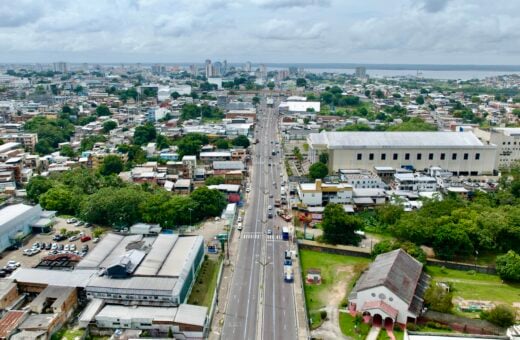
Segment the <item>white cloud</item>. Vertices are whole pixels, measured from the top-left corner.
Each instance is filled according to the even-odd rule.
[[[327,27],[324,23],[315,23],[310,25],[304,22],[295,22],[283,19],[271,19],[260,26],[256,33],[257,36],[264,39],[283,40],[300,40],[317,39],[321,37]]]
[[[298,7],[319,6],[329,6],[331,2],[328,0],[252,0],[253,3],[260,6],[270,8],[291,8]]]

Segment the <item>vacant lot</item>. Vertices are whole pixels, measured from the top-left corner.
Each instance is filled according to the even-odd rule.
[[[476,273],[472,271],[460,271],[448,269],[440,267],[429,266],[427,271],[433,278],[436,282],[450,282],[453,286],[453,296],[471,300],[479,300],[492,301],[502,303],[511,304],[515,302],[520,302],[520,284],[515,284],[505,283],[497,276],[493,275]]]
[[[209,258],[204,261],[197,277],[196,283],[193,287],[192,291],[188,300],[188,303],[198,305],[205,306],[209,308],[212,301],[214,292],[217,282],[218,273],[221,260],[214,258],[215,259]]]

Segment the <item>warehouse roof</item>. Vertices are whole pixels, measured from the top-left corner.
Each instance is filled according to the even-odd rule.
[[[159,234],[152,246],[151,250],[139,267],[135,273],[135,275],[152,276],[157,274],[161,268],[168,255],[174,246],[178,238],[178,236],[174,234]]]
[[[493,148],[493,145],[485,145],[471,132],[445,132],[440,132],[323,132],[309,135],[310,144],[315,145],[323,145],[331,149],[367,148],[374,147],[409,147],[413,148],[432,147],[472,147]]]
[[[31,210],[34,207],[29,205],[19,203],[21,204],[10,205],[0,210],[0,225],[3,225],[20,216]]]
[[[208,311],[208,307],[185,304],[179,305],[177,314],[175,318],[175,322],[181,324],[193,325],[204,326],[206,321],[206,316]]]
[[[95,290],[99,288],[105,289],[106,288],[117,290],[125,290],[158,291],[172,291],[176,284],[177,279],[173,278],[156,277],[152,278],[148,277],[132,277],[124,279],[113,279],[103,276],[99,276],[91,279],[88,283],[87,290]]]
[[[213,164],[213,169],[216,170],[243,170],[244,168],[244,163],[241,161],[214,161]]]
[[[195,236],[191,237],[181,237],[176,241],[175,245],[164,261],[157,275],[159,276],[178,277],[182,276],[183,270],[187,265],[188,263],[190,266],[193,261],[194,256],[199,248],[198,247],[202,241],[202,236]]]
[[[96,319],[109,318],[118,318],[126,320],[131,318],[142,319],[152,319],[155,321],[160,321],[173,323],[178,312],[178,308],[164,307],[131,306],[113,305],[107,305],[97,314]]]
[[[45,269],[29,268],[22,267],[11,274],[10,278],[20,282],[43,284],[56,286],[75,287],[85,287],[92,276],[96,274],[97,270],[85,270],[63,271],[57,271]]]

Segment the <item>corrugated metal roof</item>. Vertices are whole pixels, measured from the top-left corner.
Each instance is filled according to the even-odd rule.
[[[129,306],[113,305],[107,305],[96,315],[96,319],[111,319],[115,318],[122,319],[136,318],[137,319],[152,319],[155,321],[167,321],[173,323],[178,312],[178,308],[168,307]]]
[[[57,271],[44,269],[30,268],[26,268],[22,267],[12,273],[10,278],[15,280],[18,282],[44,284],[57,286],[74,287],[85,287],[92,276],[96,275],[97,270],[85,270],[63,271]]]
[[[244,167],[244,163],[240,161],[214,161],[213,164],[213,169],[216,170],[242,170],[246,167]]]
[[[112,251],[122,240],[125,236],[113,234],[107,234],[99,243],[94,249],[90,251],[86,257],[77,265],[77,268],[98,268],[99,266],[106,258]]]
[[[177,314],[175,318],[175,322],[178,323],[192,325],[204,326],[206,321],[206,316],[208,311],[207,307],[185,304],[181,304],[178,308]]]
[[[337,149],[381,147],[402,147],[419,148],[442,147],[474,147],[491,148],[495,146],[486,146],[471,132],[447,132],[443,131],[435,132],[344,132],[325,132],[309,135],[310,144],[325,145],[330,149]]]
[[[29,205],[19,203],[21,204],[10,205],[0,210],[0,226],[10,222],[12,220],[24,214],[29,211],[34,207]]]
[[[188,237],[181,237],[176,241],[175,245],[164,262],[158,274],[160,276],[178,277],[181,276],[186,266],[191,266],[195,255],[199,248],[202,238],[201,236],[190,236]]]
[[[132,243],[141,241],[143,239],[143,235],[132,235],[128,236],[124,236],[119,243],[115,246],[104,260],[100,263],[99,267],[106,268],[115,263],[122,257],[127,253],[127,247]],[[100,244],[92,250],[95,252],[99,248],[101,244]],[[136,248],[131,248],[134,249]]]
[[[109,289],[132,292],[131,294],[135,293],[135,290],[146,291],[160,291],[171,292],[177,283],[177,278],[153,277],[133,277],[122,279],[112,279],[104,276],[92,277],[86,288],[89,291],[95,291],[101,289]]]
[[[135,273],[135,275],[150,276],[156,275],[161,268],[168,255],[174,246],[178,238],[178,235],[172,234],[159,234],[152,246],[151,250],[148,254]]]

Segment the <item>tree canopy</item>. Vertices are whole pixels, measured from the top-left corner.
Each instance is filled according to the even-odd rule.
[[[504,280],[511,281],[520,282],[520,255],[514,251],[510,250],[505,254],[496,258],[496,270],[500,277]]]
[[[250,146],[250,142],[246,135],[240,135],[233,139],[233,145],[236,146],[240,146],[246,148]]]
[[[137,145],[142,145],[146,144],[155,140],[157,136],[157,133],[155,127],[150,123],[145,123],[147,124],[136,127],[134,132],[133,139],[133,143]]]
[[[322,179],[327,176],[328,172],[328,168],[327,165],[321,162],[316,162],[309,167],[309,177],[314,180],[315,179]]]
[[[110,116],[111,114],[110,110],[106,104],[102,104],[96,107],[96,115],[99,116]]]
[[[104,176],[108,176],[112,174],[119,174],[122,170],[123,172],[124,164],[120,157],[116,155],[109,155],[104,157],[103,161],[100,167],[100,173]]]
[[[108,120],[104,122],[102,126],[103,126],[103,132],[106,133],[107,133],[116,128],[117,128],[117,123],[115,121],[111,120]]]
[[[324,210],[322,224],[323,234],[323,238],[327,243],[336,244],[348,244],[357,245],[362,237],[355,233],[355,232],[362,229],[362,222],[358,217],[347,214],[341,205],[332,203],[329,203]]]

